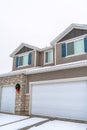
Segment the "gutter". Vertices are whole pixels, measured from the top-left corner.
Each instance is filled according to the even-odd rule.
[[[35,67],[21,70],[12,71],[8,73],[2,74],[1,73],[0,77],[12,76],[14,75],[23,74],[28,75],[41,73],[50,72],[61,70],[69,69],[74,68],[83,67],[87,67],[87,60],[84,60],[82,61],[73,62],[69,63],[61,64],[53,66],[41,67]]]
[[[74,68],[83,67],[87,66],[87,60],[83,60],[85,61],[81,61],[69,63],[62,64],[53,66],[43,67],[38,69],[32,70],[29,71],[29,70],[26,71],[26,75],[29,74],[30,75],[31,74],[35,74],[40,73],[49,72],[61,70],[69,69]]]
[[[24,74],[25,74],[25,71],[23,69],[22,71],[16,70],[18,71],[12,71],[7,73],[1,74],[0,73],[0,77],[4,77],[17,75]]]

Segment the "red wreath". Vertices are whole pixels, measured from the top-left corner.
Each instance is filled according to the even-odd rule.
[[[21,88],[20,84],[16,84],[15,89],[16,87],[16,92],[19,93],[20,92],[20,88]]]

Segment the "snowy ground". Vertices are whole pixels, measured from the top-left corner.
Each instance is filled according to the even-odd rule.
[[[13,115],[3,114],[0,113],[0,126],[13,122],[25,119],[30,118],[26,116],[17,116]]]
[[[52,121],[44,118],[33,117],[31,118],[27,116],[18,116],[14,115],[0,114],[0,130],[16,130],[24,128],[24,130],[86,130],[87,126],[87,124],[83,124],[77,123],[67,122],[55,120]]]
[[[87,126],[87,124],[71,123],[71,122],[57,121],[49,121],[49,122],[37,127],[33,127],[30,129],[28,130],[86,130]]]

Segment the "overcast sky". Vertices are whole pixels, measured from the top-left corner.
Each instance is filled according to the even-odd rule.
[[[0,73],[8,72],[11,71],[12,67],[12,58],[9,57],[9,56],[14,50],[17,47],[23,42],[42,48],[50,45],[50,41],[52,40],[66,28],[72,23],[74,23],[87,24],[87,0],[0,0]]]

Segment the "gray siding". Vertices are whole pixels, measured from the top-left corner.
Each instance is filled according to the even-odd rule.
[[[40,81],[51,80],[59,79],[72,78],[79,77],[83,77],[87,76],[87,67],[78,67],[80,68],[76,68],[70,69],[62,70],[51,72],[42,73],[36,74],[28,75],[28,82]],[[29,91],[27,86],[26,90],[27,88],[27,93]]]
[[[37,51],[36,54],[36,66],[40,66],[40,52]]]
[[[31,51],[34,49],[28,48],[24,46],[21,50],[20,48],[20,50],[17,54],[16,52],[16,55],[19,54]]]
[[[72,62],[84,60],[87,60],[87,53],[82,54],[80,55],[68,57],[64,57],[64,58],[60,55],[62,55],[61,48],[61,44],[57,44],[56,47],[56,64],[60,64]]]
[[[59,41],[59,42],[63,41],[76,37],[86,34],[87,34],[87,30],[78,29],[74,29],[70,32]]]

